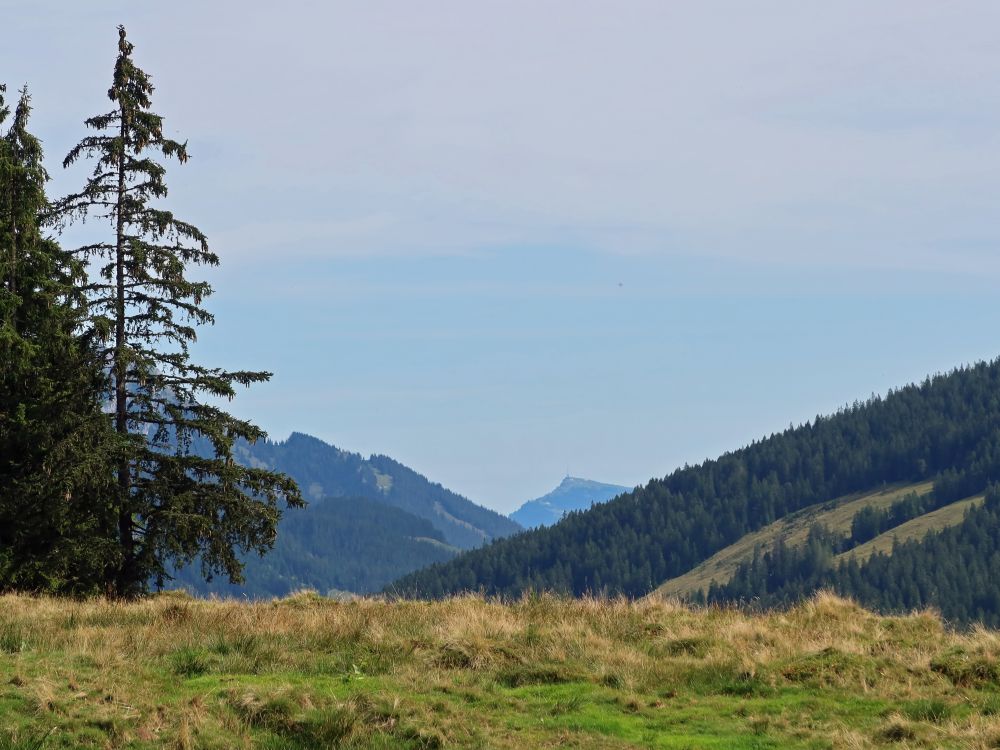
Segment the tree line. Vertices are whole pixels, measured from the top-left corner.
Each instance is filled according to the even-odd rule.
[[[1000,359],[954,370],[852,405],[701,464],[686,467],[585,513],[572,513],[554,527],[527,532],[401,578],[386,590],[397,595],[438,597],[469,590],[514,597],[527,590],[553,590],[577,595],[590,592],[642,596],[667,579],[680,575],[743,536],[801,508],[890,483],[935,480],[935,502],[943,503],[978,493],[1000,478]]]
[[[134,598],[197,558],[202,576],[224,575],[235,582],[242,579],[241,551],[264,552],[272,546],[282,508],[303,505],[297,485],[283,474],[239,465],[232,457],[234,440],[256,441],[265,435],[259,427],[231,415],[215,404],[235,396],[236,388],[269,379],[269,372],[205,367],[189,357],[198,326],[214,322],[203,301],[213,292],[208,283],[188,277],[191,267],[219,264],[202,231],[167,210],[166,161],[187,162],[187,144],[165,137],[162,116],[153,111],[151,77],[136,65],[124,27],[118,27],[118,48],[105,111],[84,120],[88,133],[65,156],[64,169],[83,161],[93,165],[79,192],[51,201],[46,194],[47,175],[40,140],[30,133],[31,97],[24,87],[12,108],[0,86],[0,378],[0,589]],[[84,226],[92,239],[79,247],[62,248],[57,236],[73,224]],[[208,444],[211,450],[191,450],[195,439]]]

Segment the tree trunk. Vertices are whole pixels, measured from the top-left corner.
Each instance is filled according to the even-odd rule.
[[[121,112],[120,134],[121,144],[118,156],[118,185],[116,207],[116,302],[114,376],[115,396],[115,424],[117,433],[125,440],[128,436],[127,363],[125,347],[125,328],[126,322],[125,299],[125,261],[124,232],[125,224],[123,210],[125,195],[125,147],[127,131],[125,113]],[[127,454],[123,454],[118,465],[118,524],[122,558],[115,576],[115,596],[122,597],[132,595],[135,584],[135,556],[130,491],[130,462]]]

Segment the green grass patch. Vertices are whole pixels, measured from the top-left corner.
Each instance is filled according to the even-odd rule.
[[[0,750],[44,750],[54,730],[49,730],[48,732],[42,733],[34,733],[26,735],[0,733]]]
[[[17,654],[28,650],[30,646],[27,630],[23,627],[16,624],[8,623],[0,623],[0,654]]]

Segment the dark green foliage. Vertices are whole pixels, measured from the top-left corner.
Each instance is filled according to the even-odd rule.
[[[844,541],[827,533],[818,533],[804,549],[789,550],[782,545],[742,566],[726,585],[712,585],[707,600],[713,603],[753,602],[755,606],[766,607],[791,605],[820,588],[829,588],[845,596],[851,596],[867,607],[886,612],[906,612],[931,606],[940,610],[946,619],[960,623],[981,622],[994,627],[1000,625],[1000,492],[995,488],[989,491],[984,505],[970,510],[961,524],[928,534],[921,539],[896,544],[890,554],[878,553],[861,563],[852,559],[835,566],[831,561]],[[957,674],[954,665],[943,664],[940,671]]]
[[[830,571],[834,556],[843,549],[846,540],[818,524],[810,529],[806,545],[801,548],[789,548],[781,539],[773,549],[763,553],[756,549],[752,560],[740,565],[730,581],[724,585],[713,584],[708,593],[707,602],[714,603],[733,601],[751,602],[761,606],[774,606],[790,604],[809,594],[821,585]]]
[[[946,504],[940,501],[936,492],[922,495],[910,493],[886,509],[869,506],[862,509],[852,519],[851,534],[844,549],[864,543],[887,531],[919,516],[932,511]]]
[[[764,552],[758,549],[751,560],[739,566],[730,581],[710,587],[707,596],[699,599],[698,603],[752,602],[756,606],[789,606],[824,586],[833,585],[837,575],[833,569],[834,557],[874,538],[914,518],[942,506],[935,493],[923,495],[911,493],[884,509],[870,506],[858,511],[852,520],[851,534],[845,538],[821,525],[812,526],[805,547],[791,550],[780,539],[773,549]],[[853,592],[850,578],[838,588],[843,593]],[[864,600],[869,606],[878,607],[883,603],[871,598],[870,594]]]
[[[388,590],[399,594],[435,597],[468,590],[515,596],[527,589],[547,589],[578,594],[590,591],[641,596],[663,581],[683,573],[737,539],[792,512],[854,492],[876,488],[888,482],[911,482],[938,477],[934,493],[940,503],[974,494],[1000,475],[1000,361],[964,368],[871,399],[705,463],[683,469],[587,512],[571,514],[557,526],[521,534],[401,579]]]
[[[179,571],[171,585],[183,587],[194,593],[256,598],[283,596],[303,588],[310,588],[325,594],[332,590],[365,593],[378,591],[388,583],[407,572],[454,557],[458,550],[446,544],[444,537],[430,522],[399,509],[365,498],[351,497],[313,501],[306,510],[284,517],[280,522],[275,547],[265,556],[245,555],[245,584],[239,585],[217,582],[206,583],[190,570]]]
[[[886,611],[906,611],[932,606],[938,608],[947,619],[963,623],[982,622],[992,627],[1000,626],[1000,493],[993,489],[982,507],[972,509],[960,525],[929,534],[921,540],[912,540],[896,545],[891,555],[877,554],[863,564],[846,564],[829,573],[830,585],[870,606]]]
[[[93,274],[83,287],[89,303],[89,327],[103,343],[100,356],[111,365],[105,390],[114,407],[114,427],[124,447],[114,466],[116,489],[110,496],[117,524],[117,554],[109,559],[106,582],[109,595],[131,596],[144,592],[148,580],[162,578],[171,564],[185,565],[199,555],[203,574],[225,573],[232,581],[241,579],[240,550],[266,551],[273,543],[282,500],[290,506],[302,504],[295,483],[280,474],[239,465],[230,457],[234,440],[242,438],[252,442],[265,436],[261,429],[205,402],[203,398],[233,398],[235,387],[269,379],[270,373],[214,369],[191,363],[188,351],[198,325],[214,322],[201,303],[212,291],[207,283],[186,278],[189,266],[218,264],[201,231],[156,204],[167,195],[164,167],[155,157],[188,159],[187,145],[163,136],[163,118],[151,110],[152,87],[149,76],[135,65],[124,28],[119,27],[118,56],[109,95],[114,108],[85,122],[96,133],[86,137],[66,156],[64,167],[84,157],[95,160],[94,171],[82,190],[61,200],[54,211],[61,220],[88,219],[104,225],[105,237],[78,249],[78,257],[94,263]],[[192,437],[201,435],[213,445],[210,457],[190,451]]]
[[[0,590],[23,589],[40,592],[84,594],[101,590],[106,562],[115,557],[114,516],[106,499],[112,486],[110,475],[102,469],[115,457],[115,437],[101,409],[101,364],[93,339],[77,335],[86,310],[76,290],[84,277],[83,266],[43,233],[42,218],[48,209],[41,144],[27,129],[30,110],[28,92],[22,91],[10,128],[0,140],[0,255],[3,261],[0,288]],[[0,92],[0,123],[9,114]]]

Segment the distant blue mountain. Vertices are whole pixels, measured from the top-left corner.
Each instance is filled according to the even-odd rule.
[[[586,510],[593,504],[607,501],[624,492],[630,491],[631,488],[567,476],[556,489],[540,498],[525,503],[509,517],[526,528],[532,528],[551,525],[558,522],[566,513],[576,510]]]
[[[279,525],[275,546],[266,556],[244,555],[246,584],[237,586],[220,579],[207,583],[201,579],[198,563],[176,572],[172,587],[182,587],[200,595],[259,598],[282,596],[304,587],[321,591],[375,592],[407,572],[449,560],[461,552],[523,530],[516,522],[450,491],[388,457],[376,454],[367,458],[338,448],[309,435],[294,433],[281,443],[264,440],[252,445],[240,440],[233,447],[234,460],[246,466],[280,471],[295,479],[309,503],[308,508],[285,511]],[[193,446],[203,455],[211,455],[211,447],[202,439]]]
[[[233,447],[234,460],[246,466],[286,473],[297,482],[306,500],[315,505],[330,497],[367,498],[375,502],[395,507],[428,521],[441,532],[446,543],[463,550],[475,548],[497,538],[514,534],[522,530],[520,526],[501,514],[480,506],[384,455],[373,455],[368,458],[338,448],[306,434],[293,432],[287,440],[280,442],[262,440],[252,446],[241,439]],[[210,452],[210,447],[202,441],[194,446],[196,451]]]

